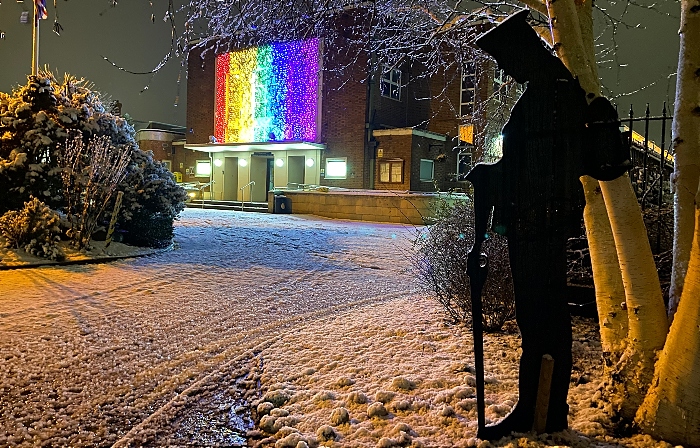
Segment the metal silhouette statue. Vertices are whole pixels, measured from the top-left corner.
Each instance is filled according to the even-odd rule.
[[[514,432],[542,431],[553,432],[566,429],[568,412],[567,397],[572,365],[571,345],[572,339],[571,321],[566,298],[566,242],[569,237],[580,234],[583,207],[585,203],[580,177],[588,174],[599,180],[612,180],[629,169],[629,149],[623,142],[616,111],[606,99],[598,98],[588,105],[584,91],[562,62],[549,51],[526,20],[529,11],[524,10],[507,19],[478,39],[477,45],[495,58],[500,68],[519,83],[527,83],[526,90],[513,108],[509,121],[503,128],[503,157],[495,164],[477,164],[466,177],[475,186],[475,245],[468,257],[468,273],[470,277],[477,374],[477,408],[479,416],[478,438],[494,440]],[[486,233],[493,207],[492,229],[507,236],[515,296],[516,318],[522,337],[522,352],[519,371],[519,400],[513,411],[498,424],[485,427],[483,379],[483,352],[481,312],[481,291],[489,265],[480,248]]]

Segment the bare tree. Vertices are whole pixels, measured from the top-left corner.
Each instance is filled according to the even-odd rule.
[[[69,140],[61,154],[62,175],[64,188],[64,193],[67,206],[66,212],[70,223],[69,236],[77,248],[83,249],[88,246],[105,208],[120,181],[124,178],[127,166],[130,160],[130,150],[113,147],[108,136],[92,137],[86,145],[80,133]]]

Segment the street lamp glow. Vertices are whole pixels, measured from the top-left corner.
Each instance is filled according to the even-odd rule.
[[[284,163],[283,159],[279,158],[277,160],[276,158],[275,164],[277,167],[281,167],[285,164]]]
[[[309,167],[313,167],[314,165],[314,159],[310,158],[306,159],[306,166]]]
[[[241,167],[246,167],[248,163],[246,159],[241,158],[240,160],[239,158],[239,162],[238,162]]]
[[[222,166],[222,162],[221,159],[216,159],[214,160],[214,164],[217,168],[218,167]]]

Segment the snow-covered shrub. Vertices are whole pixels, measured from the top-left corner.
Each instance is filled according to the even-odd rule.
[[[173,235],[173,222],[184,208],[184,204],[187,197],[185,190],[175,182],[174,176],[163,164],[153,159],[153,153],[134,148],[131,154],[131,159],[126,170],[126,176],[116,188],[124,193],[118,221],[120,230],[125,232],[124,237],[125,243],[141,246],[158,247],[167,246],[171,242]],[[107,216],[113,207],[107,206]]]
[[[148,241],[171,240],[173,221],[184,207],[185,192],[174,181],[171,174],[159,163],[153,160],[152,155],[137,148],[134,128],[122,117],[112,113],[99,92],[88,82],[66,74],[60,82],[51,72],[41,71],[38,75],[29,77],[27,84],[16,89],[10,94],[0,93],[0,125],[3,129],[0,139],[0,213],[10,210],[18,210],[30,196],[38,197],[57,211],[67,207],[60,164],[61,152],[70,136],[79,131],[86,145],[92,137],[105,136],[115,151],[130,151],[130,158],[127,178],[116,188],[125,192],[125,204],[118,223],[121,228]],[[107,205],[108,212],[112,211],[113,201]],[[111,218],[106,213],[104,219]]]
[[[453,201],[441,200],[436,209],[435,222],[419,234],[414,244],[415,250],[414,265],[418,278],[425,290],[434,296],[455,323],[465,323],[471,320],[471,299],[469,278],[467,274],[467,256],[474,242],[474,212],[470,201],[458,199]],[[515,313],[512,280],[506,238],[494,233],[490,233],[482,246],[482,251],[487,254],[489,261],[489,271],[482,295],[483,324],[486,331],[499,331],[505,322],[513,318]]]
[[[134,130],[122,117],[111,114],[103,105],[100,94],[86,81],[66,74],[60,83],[51,72],[42,71],[36,76],[30,76],[26,85],[18,87],[10,94],[0,93],[0,126],[4,127],[0,138],[0,212],[19,209],[30,196],[37,197],[51,207],[57,209],[63,207],[61,171],[59,167],[60,152],[70,135],[76,131],[80,132],[86,144],[92,136],[107,136],[114,146],[135,145]]]
[[[33,255],[54,260],[62,260],[66,256],[57,243],[60,239],[60,232],[59,224],[60,218],[58,214],[36,198],[31,198],[20,211],[11,210],[0,216],[0,232],[5,239],[6,246],[18,249],[22,249]]]

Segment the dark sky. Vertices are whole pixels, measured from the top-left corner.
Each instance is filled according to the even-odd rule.
[[[163,21],[167,8],[168,0],[152,0],[153,9],[148,0],[119,0],[117,7],[110,7],[111,0],[57,0],[59,20],[64,29],[60,37],[52,32],[55,11],[52,0],[46,0],[50,18],[41,22],[40,39],[40,65],[48,64],[52,70],[61,74],[66,72],[91,80],[97,89],[123,102],[123,110],[139,121],[157,121],[185,125],[186,81],[184,68],[179,88],[177,82],[181,67],[179,58],[171,60],[155,75],[133,75],[120,71],[102,59],[103,55],[130,71],[151,71],[169,51],[171,30],[169,23]],[[644,103],[652,102],[652,114],[659,114],[662,102],[669,96],[673,97],[675,77],[667,79],[666,75],[677,70],[679,5],[676,1],[666,0],[659,5],[662,11],[631,6],[625,20],[630,27],[620,25],[614,42],[610,28],[605,30],[596,22],[602,46],[618,43],[619,49],[600,70],[604,85],[611,90],[613,96],[632,92],[652,83],[657,84],[636,94],[612,99],[620,106],[621,115],[627,113],[630,102],[634,102],[636,113],[643,113]],[[31,24],[19,24],[22,10],[32,11],[32,0],[21,2],[6,0],[0,6],[0,28],[5,34],[5,39],[0,41],[0,90],[9,92],[12,87],[24,82],[31,69]],[[599,0],[598,6],[608,8],[609,13],[619,16],[624,3],[613,5]],[[155,23],[151,22],[152,12],[155,16]],[[178,107],[174,105],[179,95]]]
[[[52,31],[55,15],[53,0],[47,0],[48,19],[40,21],[40,66],[47,65],[62,76],[64,72],[88,79],[101,91],[122,102],[124,111],[137,120],[185,124],[186,90],[185,70],[182,71],[182,81],[178,90],[177,82],[181,61],[173,58],[154,76],[129,74],[121,71],[102,59],[102,55],[131,71],[142,72],[152,70],[169,51],[171,31],[170,24],[163,21],[169,3],[164,0],[152,0],[155,23],[151,22],[152,10],[148,0],[121,0],[115,8],[109,0],[56,0],[60,23],[64,29],[59,37]],[[20,13],[28,9],[31,18],[33,1],[29,0],[19,3],[14,0],[4,0],[0,6],[0,30],[5,32],[6,38],[0,41],[0,59],[2,66],[0,73],[0,90],[7,92],[15,85],[26,82],[26,75],[31,72],[32,29],[31,24],[20,24]],[[179,106],[174,106],[179,91]],[[149,84],[148,90],[141,92]]]

